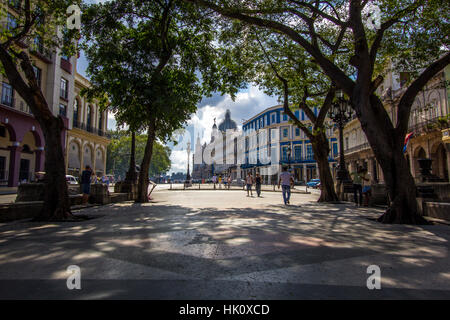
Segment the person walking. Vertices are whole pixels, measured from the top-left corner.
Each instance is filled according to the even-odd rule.
[[[253,178],[250,172],[248,172],[248,174],[246,178],[247,193],[247,197],[249,196],[249,192],[252,197],[253,197],[252,190]]]
[[[153,198],[151,198],[151,194],[153,190],[154,190],[157,185],[157,184],[150,180],[149,179],[149,183],[147,191],[148,191],[147,196],[148,196],[148,201],[153,200]],[[151,186],[151,190],[149,192],[148,190],[150,189]]]
[[[287,167],[283,167],[283,171],[280,175],[279,181],[278,184],[278,189],[280,189],[280,183],[282,187],[282,192],[284,203],[285,205],[290,204],[291,189],[291,185],[293,185],[294,181],[292,176],[290,172],[287,171]]]
[[[361,172],[362,186],[362,192],[364,200],[364,206],[369,206],[369,203],[371,195],[371,179],[370,174],[366,168],[362,168]]]
[[[352,172],[351,175],[353,180],[354,200],[356,206],[362,206],[362,169],[359,165],[356,172]],[[358,200],[358,196],[359,194],[359,198]]]
[[[260,197],[261,193],[261,177],[259,173],[256,173],[255,182],[255,189],[258,197]]]
[[[231,175],[229,175],[227,179],[227,184],[228,190],[230,190],[232,179],[231,180]]]
[[[85,205],[88,201],[90,193],[91,179],[94,174],[90,166],[88,165],[87,165],[81,175],[81,190],[83,195],[82,200],[82,204]]]
[[[214,173],[214,176],[212,177],[212,181],[214,185],[214,191],[216,189],[217,177]]]

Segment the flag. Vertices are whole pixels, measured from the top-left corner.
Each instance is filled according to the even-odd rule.
[[[405,138],[403,152],[404,153],[406,152],[408,143],[413,134],[412,132],[408,134],[407,134]]]

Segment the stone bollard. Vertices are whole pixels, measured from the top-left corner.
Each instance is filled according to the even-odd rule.
[[[18,186],[17,196],[15,202],[40,201],[44,201],[44,183],[23,183]]]
[[[108,186],[105,184],[91,184],[90,201],[93,203],[102,204],[102,205],[111,203],[110,195],[109,193]]]

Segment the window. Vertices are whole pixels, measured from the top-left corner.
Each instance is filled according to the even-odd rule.
[[[34,46],[33,50],[34,50],[40,53],[44,53],[44,48],[42,38],[40,36],[36,36],[34,39]]]
[[[59,107],[59,115],[66,117],[67,113],[67,109],[66,105],[62,104],[60,104]]]
[[[68,99],[68,81],[66,79],[62,78],[61,79],[61,84],[60,93],[60,97],[66,100]]]
[[[349,148],[349,138],[347,137],[345,137],[345,147],[344,148],[345,150]]]
[[[276,122],[275,118],[275,114],[273,114],[272,117],[272,123],[275,123]]]
[[[294,154],[295,160],[300,160],[301,158],[301,146],[295,146],[294,149]]]
[[[35,66],[33,66],[33,68],[37,82],[38,82],[38,86],[41,87],[41,76],[42,72],[41,69]]]
[[[282,149],[282,161],[287,161],[288,159],[288,157],[287,152],[288,148],[287,146],[283,146]]]
[[[4,126],[0,126],[0,137],[6,137],[6,128]]]
[[[333,143],[333,155],[336,156],[338,155],[338,147],[337,143]]]
[[[73,126],[76,127],[78,126],[79,110],[79,104],[77,99],[74,99],[73,112]]]
[[[309,143],[306,147],[307,159],[313,159],[313,154],[312,145],[310,144]]]
[[[283,128],[283,138],[288,138],[289,135],[288,128]]]
[[[103,112],[100,112],[99,119],[99,123],[98,127],[100,131],[103,130]]]
[[[283,121],[287,121],[288,119],[287,120],[287,115],[283,113]]]
[[[87,125],[87,130],[90,131],[91,131],[92,117],[92,109],[90,105],[87,108],[87,121],[86,119]]]
[[[298,136],[296,137],[300,136],[300,129],[299,128],[295,128],[295,136]]]
[[[12,86],[7,83],[3,83],[2,88],[2,94],[1,103],[7,106],[12,107],[13,107],[13,91]]]

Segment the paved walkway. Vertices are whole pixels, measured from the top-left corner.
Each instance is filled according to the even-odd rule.
[[[383,225],[370,220],[381,213],[375,209],[355,209],[352,204],[321,205],[316,203],[317,195],[296,194],[291,200],[292,206],[283,206],[280,193],[265,193],[263,198],[249,197],[242,191],[174,191],[163,190],[155,192],[153,203],[141,205],[124,203],[86,209],[78,212],[93,215],[94,219],[79,223],[37,223],[18,221],[0,225],[0,298],[72,298],[83,299],[138,298],[161,299],[296,299],[343,298],[450,298],[450,266],[449,251],[450,227],[442,225],[424,226]],[[81,269],[81,290],[68,290],[66,286],[66,267],[77,264]],[[367,290],[367,266],[376,264],[381,268],[381,290]]]

